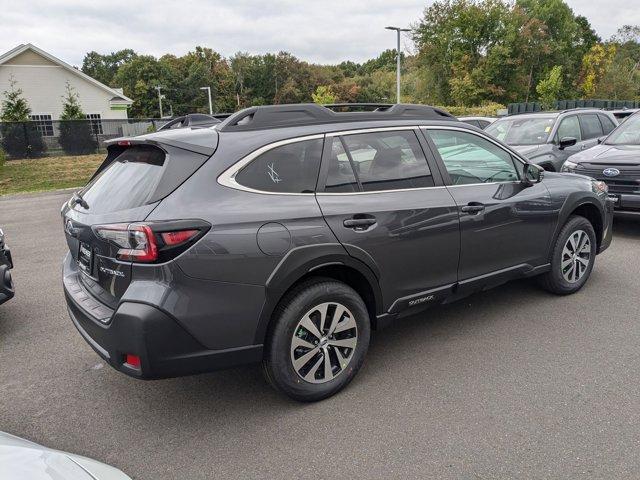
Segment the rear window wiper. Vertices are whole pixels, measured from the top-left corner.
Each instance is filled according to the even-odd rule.
[[[80,194],[76,192],[72,197],[71,202],[72,206],[78,204],[83,207],[83,208],[88,210],[90,208],[89,207],[88,203],[84,200]]]

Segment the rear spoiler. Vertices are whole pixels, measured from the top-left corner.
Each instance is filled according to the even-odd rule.
[[[167,138],[152,138],[130,137],[122,137],[103,141],[107,148],[107,156],[100,165],[91,177],[90,182],[101,172],[117,157],[125,150],[131,146],[142,145],[154,146],[163,150],[167,150],[162,146],[167,146],[181,149],[209,157],[214,153],[216,148],[182,142]]]

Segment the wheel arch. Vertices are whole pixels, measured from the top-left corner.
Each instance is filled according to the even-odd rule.
[[[265,301],[260,316],[256,333],[255,343],[260,344],[264,342],[274,310],[285,295],[299,284],[314,277],[331,278],[345,283],[355,290],[363,299],[368,310],[372,324],[372,328],[376,328],[376,317],[382,313],[383,301],[378,278],[370,268],[361,261],[350,256],[341,244],[324,244],[299,247],[292,250],[283,258],[267,281],[265,287]]]
[[[604,235],[604,220],[605,216],[603,207],[597,200],[589,197],[581,197],[570,201],[568,200],[561,209],[558,222],[555,229],[549,248],[548,255],[550,260],[553,253],[553,248],[563,227],[571,215],[579,215],[587,219],[592,225],[596,234],[597,252],[599,252],[601,247]]]

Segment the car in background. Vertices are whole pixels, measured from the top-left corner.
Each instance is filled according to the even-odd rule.
[[[494,117],[472,116],[466,116],[464,117],[458,117],[458,120],[469,124],[477,127],[481,129],[485,129],[485,128],[498,119]]]
[[[636,108],[624,108],[620,109],[614,109],[609,111],[618,119],[619,123],[622,123],[631,116],[637,112],[640,111],[640,109]]]
[[[10,249],[6,242],[6,238],[2,229],[0,227],[0,304],[4,303],[13,297],[15,292],[12,278],[10,270],[13,268],[13,263]]]
[[[0,432],[0,478],[4,479],[29,480],[131,480],[131,478],[118,469],[89,458],[48,448],[35,443],[4,432]]]
[[[197,114],[188,114],[171,120],[157,130],[161,131],[180,128],[195,127],[199,127],[204,128],[213,126],[221,122],[221,120],[212,115],[196,113]]]
[[[604,139],[597,146],[570,156],[563,166],[561,171],[585,175],[605,182],[609,189],[609,196],[614,198],[614,206],[617,211],[634,212],[640,213],[640,111],[631,116]]]
[[[63,284],[70,318],[82,337],[112,367],[135,378],[148,379],[192,374],[261,361],[268,381],[296,400],[313,401],[328,397],[346,386],[362,366],[372,330],[423,308],[471,295],[514,278],[537,276],[548,291],[565,295],[578,291],[588,279],[596,258],[611,242],[612,206],[603,183],[583,176],[546,172],[497,140],[437,108],[421,105],[382,105],[372,112],[337,112],[316,104],[256,106],[235,113],[214,128],[167,131],[109,141],[107,157],[87,186],[73,196],[61,211],[69,251],[63,262]]]
[[[494,137],[504,142],[536,164],[548,171],[558,172],[568,157],[580,151],[597,145],[599,138],[610,133],[619,123],[612,113],[596,109],[571,109],[562,111],[546,111],[513,115],[499,119],[487,127],[485,131]]]

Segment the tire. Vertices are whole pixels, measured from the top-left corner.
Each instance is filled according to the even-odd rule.
[[[349,285],[330,279],[318,278],[302,283],[287,294],[276,308],[266,340],[263,366],[266,378],[274,387],[297,401],[306,402],[318,401],[333,395],[345,387],[354,377],[362,366],[369,344],[371,326],[368,311],[361,297]],[[333,327],[333,336],[329,330]]]
[[[569,218],[560,232],[554,246],[551,262],[551,270],[539,277],[540,285],[548,291],[560,295],[566,295],[574,293],[581,289],[587,281],[593,269],[596,255],[597,239],[592,225],[585,217],[574,215]],[[573,256],[572,243],[587,243],[588,239],[588,245],[583,246],[579,253]],[[588,249],[588,261],[586,258]]]

